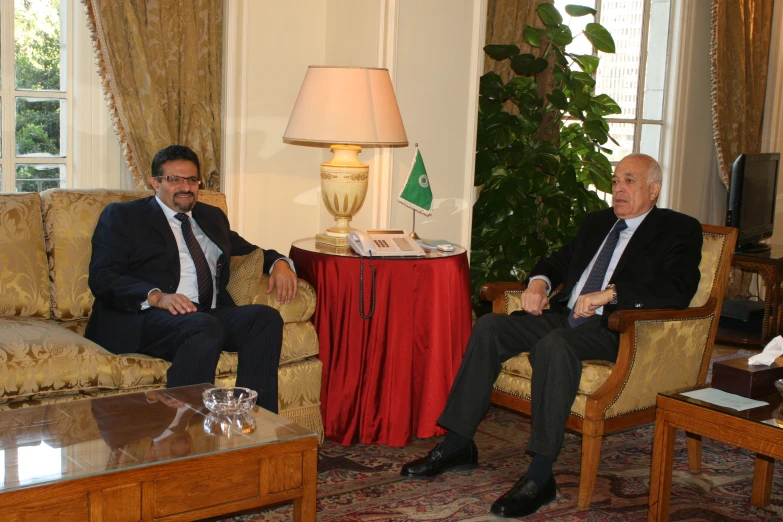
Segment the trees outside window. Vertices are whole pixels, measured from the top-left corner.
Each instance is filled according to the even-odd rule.
[[[66,182],[70,158],[67,132],[69,128],[68,47],[67,1],[53,0],[7,0],[0,3],[0,141],[0,188],[4,191],[31,192],[66,186]]]

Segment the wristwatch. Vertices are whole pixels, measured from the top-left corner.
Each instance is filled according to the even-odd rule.
[[[605,289],[611,289],[612,291],[612,299],[608,304],[616,305],[618,301],[618,298],[615,284],[608,284]]]

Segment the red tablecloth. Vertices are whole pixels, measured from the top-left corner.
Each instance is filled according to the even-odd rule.
[[[435,423],[443,409],[471,331],[471,315],[468,260],[465,252],[450,256],[433,253],[422,259],[376,259],[371,262],[376,270],[376,301],[374,315],[364,320],[359,313],[359,288],[360,262],[364,263],[364,312],[369,312],[371,300],[370,260],[318,252],[313,240],[301,240],[294,243],[290,252],[299,276],[313,285],[317,293],[317,305],[313,319],[319,338],[323,375],[321,391],[322,410],[326,437],[345,446],[357,442],[405,446],[415,437],[425,438],[444,433]]]

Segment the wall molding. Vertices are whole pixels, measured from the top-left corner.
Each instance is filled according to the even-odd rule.
[[[221,182],[221,189],[226,195],[229,219],[232,224],[232,228],[241,234],[244,230],[244,201],[243,192],[246,161],[246,126],[247,90],[245,84],[245,77],[247,69],[247,54],[244,43],[244,36],[247,32],[248,8],[248,0],[231,0],[224,3],[222,97],[222,113]]]
[[[392,195],[394,159],[394,149],[387,147],[379,147],[374,149],[371,179],[372,227],[376,229],[390,229],[391,215],[391,203],[397,199]],[[379,38],[377,67],[385,68],[389,70],[392,83],[396,87],[398,28],[399,0],[381,0],[379,23]]]
[[[476,196],[474,187],[475,157],[476,145],[480,78],[483,74],[485,55],[483,49],[486,37],[487,11],[487,0],[473,0],[474,14],[473,19],[477,21],[473,26],[471,37],[471,46],[472,50],[470,59],[471,75],[471,83],[469,91],[469,102],[467,106],[466,130],[465,167],[463,191],[463,197],[468,206],[467,210],[462,213],[462,219],[460,235],[460,244],[466,247],[469,253],[471,248],[472,224],[472,211]]]

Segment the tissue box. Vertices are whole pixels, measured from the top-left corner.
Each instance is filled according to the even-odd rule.
[[[725,361],[715,362],[713,366],[713,374],[711,387],[749,398],[754,398],[775,393],[774,381],[783,377],[783,366],[774,361],[770,366],[748,364],[748,356]]]

